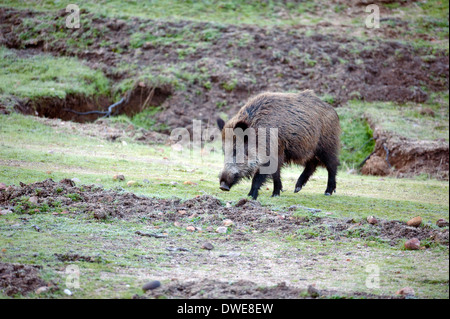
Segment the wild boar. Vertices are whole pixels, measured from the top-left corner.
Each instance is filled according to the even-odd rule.
[[[241,108],[237,114],[226,123],[221,118],[216,120],[222,134],[222,140],[225,153],[225,145],[228,138],[234,139],[231,160],[225,161],[224,168],[220,175],[220,189],[227,191],[244,178],[252,178],[252,185],[248,195],[256,199],[260,188],[268,178],[272,178],[274,186],[272,196],[279,196],[282,189],[280,173],[281,168],[290,164],[304,165],[304,170],[297,180],[294,192],[299,192],[319,165],[326,168],[328,172],[328,181],[325,195],[332,195],[336,188],[336,177],[339,164],[340,136],[341,130],[338,116],[334,108],[317,97],[311,89],[298,93],[274,93],[268,92],[260,94],[252,98]],[[269,139],[268,129],[277,129],[277,149],[272,150],[268,149],[268,142],[263,155],[271,154],[263,160],[261,153],[257,154],[257,147],[250,145],[248,135],[236,134],[238,128],[243,130],[239,132],[253,132],[257,135],[253,139],[258,144]],[[242,163],[236,161],[236,149],[237,141],[241,141],[244,146],[244,159]],[[270,164],[270,160],[276,162],[275,170],[269,174],[261,172]],[[235,133],[230,137],[225,133],[231,131]],[[261,139],[261,134],[266,135]]]

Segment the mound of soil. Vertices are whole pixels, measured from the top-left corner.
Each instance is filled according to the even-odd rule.
[[[40,278],[39,273],[42,267],[41,266],[18,264],[4,263],[0,262],[0,291],[8,296],[13,296],[17,294],[26,295],[27,293],[35,291],[39,287],[47,286],[47,283]]]
[[[198,281],[190,281],[184,282],[176,281],[171,283],[167,286],[149,292],[142,296],[135,296],[135,298],[154,298],[167,297],[175,299],[215,299],[219,298],[234,299],[277,299],[282,298],[284,299],[299,298],[301,290],[297,288],[286,286],[283,282],[274,287],[266,288],[262,288],[258,285],[250,281],[242,280],[232,283],[228,282],[224,282],[217,280],[205,279]]]
[[[403,223],[398,221],[383,221],[380,226],[381,228],[381,234],[386,238],[392,238],[391,244],[396,244],[399,240],[404,238],[408,239],[417,238],[422,241],[427,240],[427,241],[439,243],[448,245],[449,241],[449,233],[448,229],[441,231],[437,231],[429,226],[419,227],[415,227],[407,226]]]
[[[78,188],[71,180],[65,179],[57,183],[50,179],[41,182],[11,186],[0,192],[0,209],[8,209],[19,214],[53,213],[58,214],[84,214],[96,219],[118,218],[128,220],[140,220],[144,217],[150,222],[160,221],[173,223],[179,227],[193,226],[197,230],[213,232],[227,219],[231,220],[233,224],[233,231],[231,237],[235,237],[240,240],[245,240],[248,233],[255,230],[259,232],[277,231],[284,235],[289,234],[297,236],[299,230],[314,227],[320,235],[302,235],[304,240],[343,240],[352,236],[351,231],[355,229],[355,225],[348,221],[335,218],[326,218],[318,217],[312,214],[302,217],[297,217],[295,210],[275,211],[253,200],[243,199],[234,204],[230,203],[223,204],[215,197],[208,195],[199,196],[185,201],[178,199],[159,199],[136,195],[125,191],[107,190],[95,185],[85,185]],[[358,236],[364,238],[374,237],[384,239],[395,245],[403,238],[416,238],[445,245],[449,243],[449,228],[438,229],[427,226],[416,228],[407,226],[405,222],[395,221],[381,221],[376,225],[372,226],[364,222],[357,224]],[[196,222],[192,221],[195,216]]]
[[[406,177],[416,176],[422,174],[426,174],[435,178],[445,180],[449,180],[449,144],[445,141],[422,141],[409,139],[387,132],[372,124],[374,135],[376,142],[375,151],[365,163],[361,170],[362,174],[368,175]]]
[[[183,282],[176,280],[167,285],[157,289],[148,291],[147,293],[141,296],[135,294],[134,299],[156,299],[160,298],[181,299],[272,299],[314,299],[320,297],[329,298],[333,296],[345,296],[348,298],[358,297],[359,298],[392,299],[392,296],[382,296],[363,293],[348,293],[342,294],[337,291],[327,290],[318,290],[313,293],[308,292],[307,290],[289,286],[284,282],[279,283],[275,286],[269,287],[264,287],[248,280],[241,280],[234,282],[227,282],[209,279],[197,280]]]

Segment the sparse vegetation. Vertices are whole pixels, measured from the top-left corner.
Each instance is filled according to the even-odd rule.
[[[99,71],[91,69],[83,64],[77,59],[64,57],[56,58],[45,54],[26,57],[18,57],[15,51],[0,47],[0,94],[3,96],[12,95],[20,97],[26,97],[32,99],[40,97],[52,97],[65,98],[67,94],[81,94],[86,96],[109,95],[110,85],[108,79]]]

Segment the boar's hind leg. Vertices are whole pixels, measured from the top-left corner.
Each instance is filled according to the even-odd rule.
[[[320,159],[325,166],[328,172],[328,178],[327,187],[325,193],[325,195],[329,196],[333,194],[336,190],[336,178],[339,161],[337,157],[331,153],[332,154],[321,154]]]
[[[328,167],[327,165],[328,175],[328,179],[327,188],[325,192],[325,195],[329,196],[333,194],[333,192],[336,192],[336,182],[337,168],[337,164],[336,166]]]
[[[258,192],[261,186],[263,185],[267,178],[267,175],[265,174],[261,174],[258,172],[260,171],[256,172],[254,176],[253,176],[251,189],[248,195],[249,196],[250,196],[255,200],[256,200],[258,196]]]
[[[274,187],[272,197],[280,196],[280,192],[282,191],[282,185],[280,173],[280,167],[279,167],[276,172],[277,173],[272,174],[273,181]]]
[[[296,193],[300,191],[305,184],[306,184],[310,177],[315,171],[319,163],[317,159],[314,156],[314,158],[310,160],[306,163],[304,171],[302,173],[298,179],[297,183],[296,184],[294,193]]]

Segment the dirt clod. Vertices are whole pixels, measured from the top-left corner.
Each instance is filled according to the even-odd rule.
[[[308,294],[313,298],[316,298],[320,296],[320,290],[315,287],[315,285],[309,285],[307,289]]]
[[[367,222],[372,225],[376,225],[378,222],[378,221],[374,216],[370,216],[367,218]]]
[[[117,174],[113,176],[113,180],[117,180],[124,181],[125,179],[124,175],[120,174]]]
[[[444,219],[439,219],[436,223],[437,226],[440,227],[447,227],[449,226],[449,222]]]
[[[0,290],[5,294],[9,296],[13,296],[17,294],[25,295],[29,293],[34,291],[40,287],[47,286],[46,282],[40,278],[39,273],[42,268],[41,266],[19,264],[15,264],[5,263],[0,262]]]
[[[410,287],[406,287],[401,289],[396,292],[397,295],[406,296],[414,296],[415,294],[415,292],[413,288]]]

